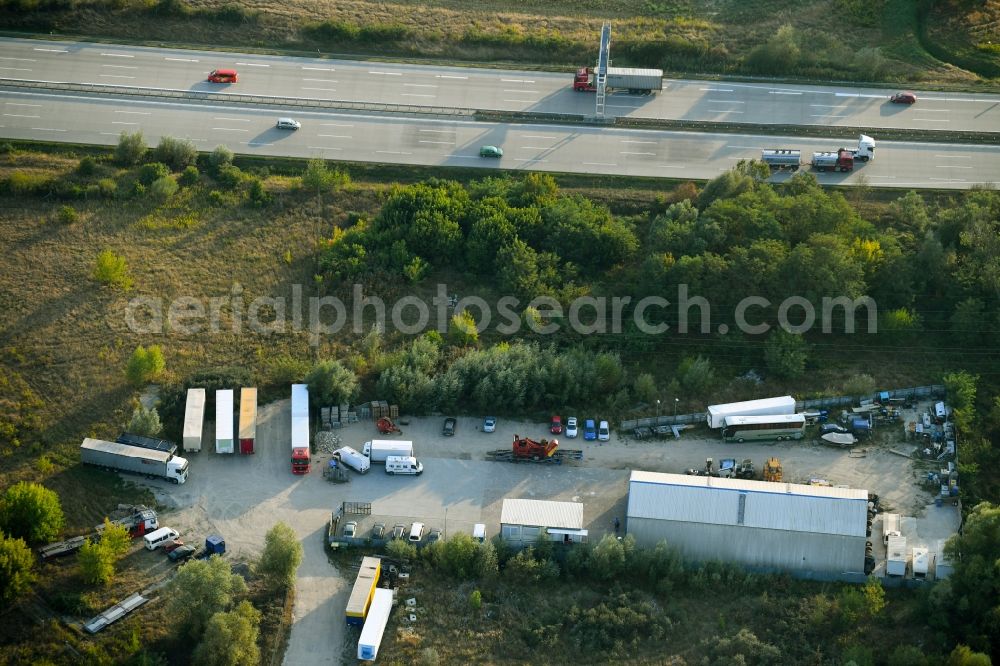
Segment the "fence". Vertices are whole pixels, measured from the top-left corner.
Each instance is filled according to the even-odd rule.
[[[648,417],[623,421],[618,428],[622,431],[628,431],[638,427],[653,427],[662,425],[700,424],[706,422],[706,412],[699,412],[674,416],[670,415],[654,417]],[[855,404],[870,396],[837,396],[831,397],[797,401],[796,406],[797,410],[826,409]],[[890,398],[913,399],[940,397],[945,396],[945,385],[930,385],[926,386],[897,389],[887,391]]]

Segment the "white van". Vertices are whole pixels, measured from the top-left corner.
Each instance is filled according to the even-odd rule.
[[[485,524],[475,524],[472,533],[473,538],[476,542],[481,543],[485,542],[486,538],[486,528]]]
[[[390,475],[399,474],[420,475],[423,470],[423,466],[414,456],[387,456],[385,464],[385,472]]]
[[[423,537],[424,525],[421,521],[412,523],[408,538],[410,542],[417,543],[421,541]]]
[[[162,545],[177,538],[180,534],[172,528],[167,527],[163,527],[143,536],[145,547],[150,551],[155,550]]]

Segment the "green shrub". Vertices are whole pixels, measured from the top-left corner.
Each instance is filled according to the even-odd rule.
[[[169,176],[160,177],[150,185],[149,190],[151,197],[160,202],[165,201],[175,194],[179,188],[176,180]]]
[[[145,194],[146,190],[145,185],[137,180],[133,182],[129,193],[132,198],[141,198]]]
[[[180,185],[189,186],[195,185],[199,179],[199,172],[196,166],[190,165],[184,169],[178,179]]]
[[[132,279],[129,275],[125,258],[114,253],[110,250],[104,250],[98,255],[93,273],[93,278],[104,285],[118,288],[127,292],[132,286]]]
[[[254,178],[251,182],[249,190],[249,201],[254,205],[258,207],[264,207],[270,204],[273,199],[272,195],[265,189],[260,179]]]
[[[469,602],[471,607],[475,610],[480,610],[482,603],[482,596],[480,590],[473,590],[469,598]]]
[[[5,190],[11,194],[17,196],[30,196],[45,193],[50,189],[51,181],[49,177],[40,174],[28,173],[20,171],[15,171],[5,179]]]
[[[133,133],[122,132],[115,150],[115,161],[122,166],[132,166],[141,162],[147,151],[147,148],[141,130]]]
[[[96,162],[93,157],[87,156],[81,159],[77,167],[77,173],[82,176],[91,176],[96,170]]]
[[[232,164],[234,157],[234,152],[224,145],[218,145],[209,156],[209,163],[212,170],[216,172],[223,167]]]
[[[231,165],[225,165],[219,168],[215,177],[220,184],[231,188],[235,188],[242,182],[244,175],[240,168],[230,164]]]
[[[110,178],[103,178],[98,181],[97,186],[99,194],[106,198],[114,198],[117,192],[117,182]]]
[[[64,224],[72,224],[78,221],[79,216],[77,210],[71,206],[65,205],[59,208],[57,215],[58,221]]]
[[[174,171],[179,171],[196,162],[197,158],[197,149],[191,141],[184,139],[178,139],[164,135],[153,152],[155,160],[165,163]]]
[[[140,182],[147,186],[159,179],[170,175],[170,170],[168,166],[160,162],[154,162],[143,165],[139,170],[138,177]]]
[[[160,346],[154,345],[147,348],[140,345],[135,349],[126,366],[125,373],[130,382],[137,386],[141,386],[159,377],[165,370],[165,360]]]

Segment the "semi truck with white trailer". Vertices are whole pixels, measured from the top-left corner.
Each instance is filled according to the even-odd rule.
[[[202,448],[202,441],[206,395],[205,388],[189,388],[187,394],[182,443],[185,452],[200,452]]]
[[[631,93],[650,94],[663,89],[663,71],[658,69],[643,69],[607,67],[606,91],[610,93],[615,90],[626,90]],[[584,92],[597,91],[597,77],[595,68],[585,67],[577,70],[574,79],[573,86],[574,90]]]
[[[232,389],[216,390],[216,453],[223,454],[234,454],[234,393]]]
[[[308,474],[311,469],[310,446],[309,393],[307,384],[294,384],[291,388],[291,428],[290,433],[291,455],[290,459],[292,473],[298,475]]]
[[[770,398],[708,406],[706,417],[708,427],[714,429],[724,427],[726,416],[746,416],[795,414],[796,402],[793,396],[782,396]]]
[[[358,644],[357,658],[361,660],[372,661],[376,659],[378,651],[392,607],[393,593],[392,589],[377,588],[372,599],[364,625],[362,629]]]
[[[144,475],[150,478],[162,478],[177,484],[185,484],[188,472],[188,460],[169,453],[115,442],[86,438],[81,445],[81,459],[83,463],[107,469]]]
[[[333,456],[349,467],[362,474],[367,473],[370,468],[370,463],[369,458],[360,453],[351,447],[346,446],[338,449],[333,452]]]
[[[368,457],[371,463],[384,463],[389,456],[397,456],[410,457],[414,456],[412,441],[406,440],[372,440],[364,443],[363,448],[363,454]]]

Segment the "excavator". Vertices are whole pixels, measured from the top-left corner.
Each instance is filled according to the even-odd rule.
[[[782,467],[778,457],[771,457],[766,462],[763,469],[763,477],[764,481],[777,482],[782,482]]]

